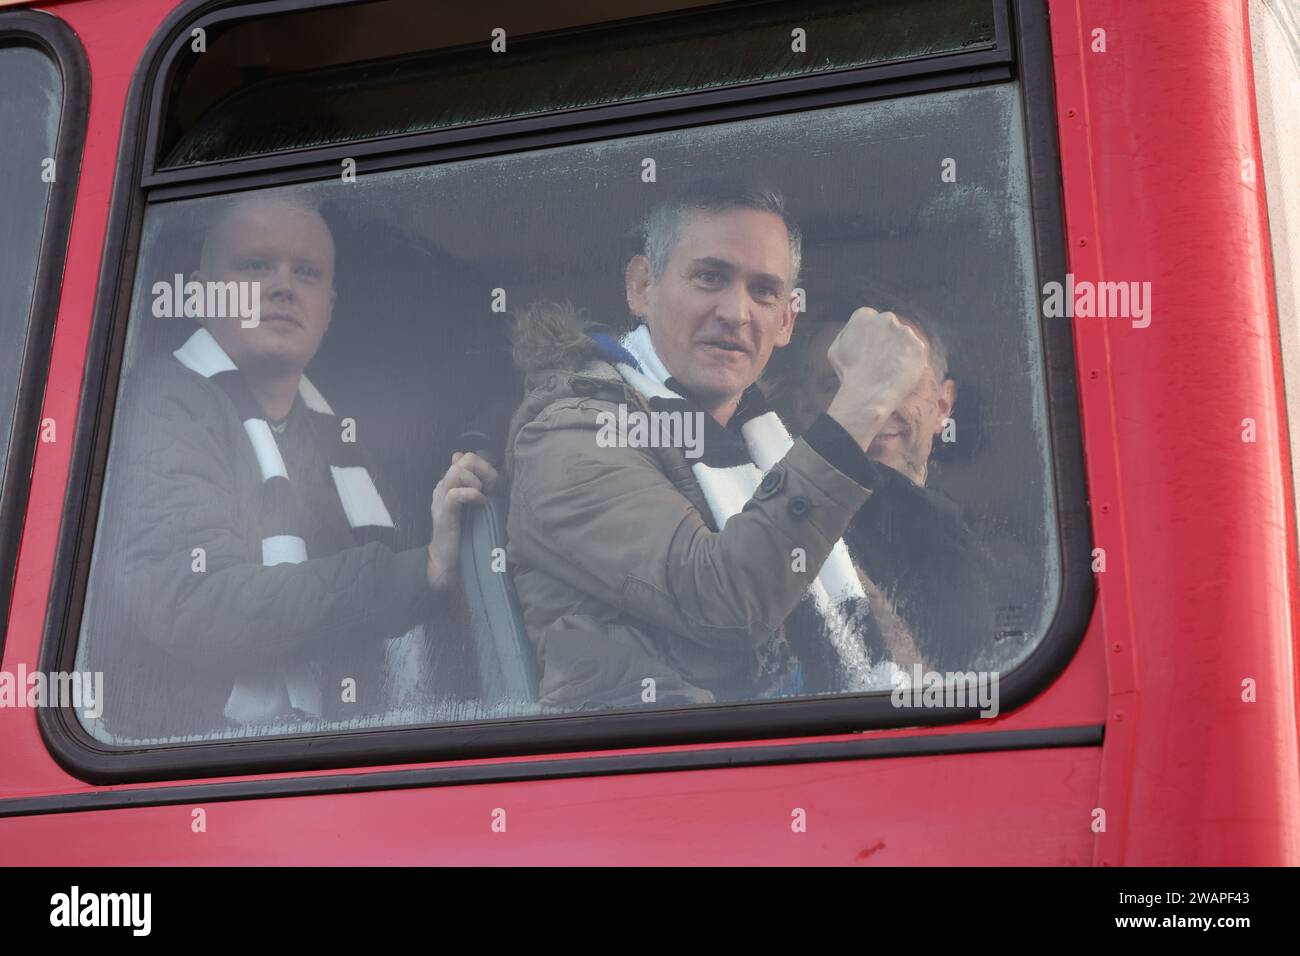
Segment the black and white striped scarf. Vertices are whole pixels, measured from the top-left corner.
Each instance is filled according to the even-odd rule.
[[[719,530],[751,500],[764,475],[784,457],[794,445],[788,431],[776,412],[768,408],[756,386],[744,394],[736,415],[742,441],[706,413],[702,455],[692,463],[692,470]],[[892,661],[872,662],[860,633],[860,617],[868,612],[867,593],[842,539],[835,544],[807,591],[839,660],[847,682],[846,691],[867,691],[893,687],[904,673]],[[678,385],[655,352],[647,325],[642,324],[615,343],[607,335],[592,335],[626,383],[646,398],[653,411],[695,409],[677,390]]]
[[[199,329],[173,355],[182,365],[220,386],[236,410],[256,458],[263,479],[259,507],[262,565],[268,567],[284,563],[300,563],[308,559],[305,536],[312,520],[287,471],[274,432],[236,365],[206,329]],[[240,723],[257,723],[289,712],[291,707],[315,716],[322,713],[321,683],[317,668],[308,662],[282,673],[251,672],[235,682],[224,711],[226,717]],[[328,442],[327,462],[343,511],[360,544],[377,541],[393,546],[394,522],[363,460],[356,442]],[[332,408],[304,374],[297,390],[306,408],[321,419],[322,434],[342,434]]]

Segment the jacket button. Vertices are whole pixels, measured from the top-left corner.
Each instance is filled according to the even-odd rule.
[[[792,518],[799,520],[804,520],[812,508],[812,504],[809,499],[800,495],[791,498],[788,504],[787,509]]]
[[[759,500],[763,500],[772,496],[782,487],[785,479],[784,469],[774,469],[764,476],[754,497]]]

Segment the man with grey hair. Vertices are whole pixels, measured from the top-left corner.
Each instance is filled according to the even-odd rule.
[[[988,580],[989,558],[964,520],[956,501],[927,483],[931,475],[930,462],[936,441],[947,431],[955,437],[954,407],[958,387],[949,367],[949,352],[938,321],[901,297],[874,288],[861,291],[853,300],[888,308],[928,343],[928,363],[911,391],[898,402],[866,451],[877,465],[881,481],[876,493],[856,514],[844,538],[861,569],[877,583],[906,624],[926,664],[937,669],[964,669],[973,665],[980,650],[986,650],[995,633],[995,613]],[[827,351],[845,325],[845,319],[824,319],[803,328],[794,345],[796,355],[785,392],[791,421],[799,431],[809,428],[829,406],[840,382]],[[796,641],[812,680],[818,680],[819,669],[833,669],[834,661]]]
[[[761,376],[774,348],[786,345],[794,326],[788,300],[798,278],[802,254],[800,231],[785,214],[783,197],[772,189],[733,186],[705,181],[654,208],[646,219],[644,253],[629,260],[624,276],[630,308],[650,329],[656,352],[686,392],[710,405],[720,397],[731,406],[707,409],[729,418],[744,391]],[[736,263],[700,242],[702,256],[672,259],[687,231],[692,239],[716,231],[716,243],[746,247],[747,252],[768,254],[780,264],[740,280]],[[723,301],[718,308],[703,308],[720,293],[736,296],[736,301]],[[678,321],[657,321],[660,315],[673,315]]]
[[[529,634],[542,660],[541,703],[566,709],[704,703],[834,689],[875,690],[891,687],[892,668],[918,662],[906,633],[874,616],[886,603],[858,576],[840,536],[880,480],[866,450],[927,365],[926,343],[892,315],[865,308],[855,313],[829,350],[841,384],[826,411],[794,442],[755,386],[774,350],[789,343],[794,326],[793,294],[801,243],[778,192],[739,184],[702,182],[650,212],[643,250],[625,266],[625,293],[637,325],[617,339],[584,325],[572,310],[538,307],[519,317],[515,358],[526,373],[526,396],[512,423],[506,463],[512,478],[507,554]],[[846,676],[838,688],[804,688],[784,638],[784,620],[805,603]],[[692,416],[704,434],[700,454],[688,457],[683,447],[638,441],[631,427],[609,442],[602,423],[652,419],[657,415]]]

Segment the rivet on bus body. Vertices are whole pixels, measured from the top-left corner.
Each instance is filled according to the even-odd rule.
[[[1086,237],[1080,237],[1078,240],[1078,245],[1081,247],[1087,247],[1087,241]]]
[[[1112,646],[1113,651],[1117,653],[1121,652],[1122,648],[1122,644],[1119,642],[1115,642]]]
[[[1075,117],[1076,113],[1075,109],[1071,108],[1066,110],[1066,115],[1069,117]]]
[[[1117,712],[1114,718],[1115,722],[1123,722],[1124,716],[1122,712]]]
[[[1100,507],[1101,512],[1104,514],[1108,514],[1110,511],[1110,505],[1103,503]]]
[[[1089,379],[1095,380],[1099,378],[1099,371],[1094,369],[1095,370],[1090,370],[1089,375]]]

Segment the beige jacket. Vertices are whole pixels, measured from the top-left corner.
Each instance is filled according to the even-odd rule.
[[[650,408],[584,336],[550,318],[525,317],[519,321],[544,326],[521,331],[526,396],[511,425],[506,460],[511,483],[507,557],[530,635],[542,664],[541,702],[566,709],[751,699],[780,677],[782,623],[800,601],[811,580],[810,572],[793,570],[795,548],[801,548],[813,575],[871,492],[835,468],[800,438],[741,512],[718,531],[682,448],[599,447],[599,412]],[[536,347],[549,331],[557,348]]]

